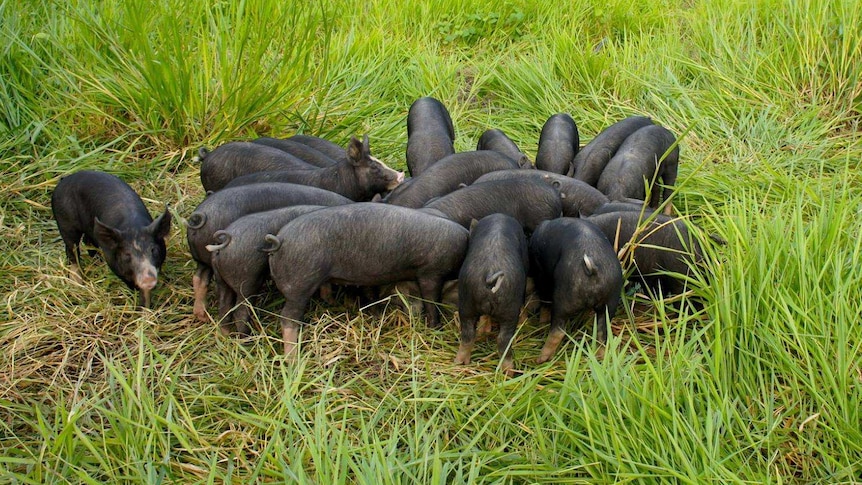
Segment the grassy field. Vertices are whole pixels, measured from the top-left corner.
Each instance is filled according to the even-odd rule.
[[[31,1],[0,0],[0,370],[0,483],[565,483],[862,483],[862,4],[852,1],[606,1],[546,2],[489,0],[272,2],[267,0]],[[258,314],[265,330],[246,346],[219,336],[216,323],[201,324],[191,317],[193,263],[186,246],[183,222],[202,199],[196,149],[238,139],[309,133],[344,144],[352,134],[370,134],[373,154],[394,167],[405,168],[406,114],[412,100],[427,94],[441,99],[453,115],[459,151],[473,149],[481,131],[501,128],[532,157],[543,121],[554,112],[571,113],[585,142],[611,123],[631,114],[648,115],[682,137],[677,210],[729,243],[709,250],[709,262],[687,296],[703,301],[703,311],[629,295],[613,322],[615,336],[601,361],[584,335],[575,332],[549,364],[534,364],[547,330],[532,317],[519,329],[514,343],[517,377],[501,376],[493,339],[479,343],[469,367],[451,364],[458,344],[457,320],[449,310],[443,331],[433,331],[389,300],[365,312],[352,305],[311,308],[316,323],[305,328],[300,361],[290,366],[282,361],[275,294]],[[72,282],[50,208],[50,193],[62,175],[84,168],[116,173],[138,190],[153,214],[169,202],[176,217],[152,311],[135,308],[134,297],[100,260],[83,259],[84,285]]]

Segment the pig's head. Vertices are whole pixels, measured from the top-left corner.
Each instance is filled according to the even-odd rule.
[[[362,142],[352,136],[347,148],[348,159],[356,175],[356,179],[360,187],[365,189],[369,199],[375,194],[390,191],[399,185],[404,179],[404,173],[393,170],[377,159],[371,156],[368,136],[364,135]]]
[[[140,289],[144,307],[151,308],[151,293],[158,280],[158,273],[166,257],[166,248],[165,239],[170,232],[171,213],[166,209],[164,213],[147,226],[122,230],[106,225],[96,218],[94,235],[97,243],[102,250],[109,267],[131,288]]]

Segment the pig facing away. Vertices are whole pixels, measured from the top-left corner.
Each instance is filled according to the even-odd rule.
[[[226,335],[230,333],[232,323],[240,335],[248,335],[251,318],[249,300],[260,292],[264,284],[269,278],[268,254],[262,251],[266,244],[265,236],[270,233],[276,233],[287,223],[300,216],[324,207],[316,205],[296,205],[242,216],[223,229],[213,233],[214,243],[205,247],[211,254],[211,262],[216,282],[219,305],[219,319],[222,333]],[[240,305],[234,309],[238,299]]]
[[[638,130],[629,136],[610,160],[602,173],[596,186],[612,200],[633,199],[645,200],[648,192],[650,196],[649,206],[656,209],[662,200],[669,200],[677,177],[679,154],[679,147],[674,145],[676,138],[668,129],[657,125],[649,125]],[[663,190],[657,184],[659,178],[664,186]],[[667,208],[668,212],[671,208],[668,202]]]
[[[368,137],[366,135],[361,142],[354,137],[348,145],[348,158],[328,167],[311,170],[286,170],[257,172],[238,177],[230,181],[224,188],[267,182],[281,182],[294,183],[316,187],[337,193],[355,201],[369,201],[377,194],[389,191],[398,186],[404,179],[404,173],[393,170],[377,159],[371,156]]]
[[[62,178],[52,194],[52,210],[65,247],[65,251],[76,278],[80,279],[79,259],[81,239],[100,248],[110,269],[132,289],[140,290],[142,305],[149,308],[152,304],[151,293],[158,280],[158,274],[166,256],[165,239],[170,231],[171,215],[168,209],[154,221],[136,192],[127,184],[116,176],[96,171],[81,171]]]
[[[432,97],[421,97],[412,104],[409,110],[407,118],[407,133],[408,137],[406,153],[406,158],[408,169],[412,177],[417,176],[442,158],[455,153],[454,146],[455,135],[454,128],[449,112],[440,101]]]
[[[492,214],[471,225],[468,250],[458,277],[458,305],[460,322],[461,342],[454,363],[469,364],[476,337],[476,326],[480,317],[486,315],[498,323],[500,328],[497,340],[498,352],[502,360],[501,370],[510,376],[513,371],[513,352],[510,347],[525,298],[527,273],[529,261],[527,240],[522,227],[518,221],[504,214]]]
[[[528,156],[522,152],[516,144],[502,131],[498,129],[488,129],[481,135],[477,144],[477,150],[492,150],[507,156],[518,164],[521,169],[530,169],[534,168]]]
[[[648,117],[638,116],[631,116],[609,126],[593,139],[576,154],[568,174],[595,187],[605,167],[628,136],[641,128],[652,124],[652,120]]]
[[[596,315],[596,339],[601,346],[607,341],[607,323],[614,315],[620,300],[623,281],[622,269],[613,247],[600,229],[584,219],[560,218],[542,223],[530,237],[530,263],[539,296],[542,300],[551,302],[551,327],[548,338],[536,362],[541,363],[547,361],[554,355],[562,340],[568,321],[585,311],[594,310]]]
[[[348,199],[338,194],[314,187],[285,183],[262,183],[225,189],[208,196],[188,218],[187,239],[191,255],[197,264],[193,282],[195,300],[194,305],[194,315],[201,321],[207,321],[205,302],[209,283],[212,276],[211,254],[205,247],[215,242],[213,238],[214,234],[244,215],[295,205],[337,205],[353,203]]]
[[[429,327],[435,328],[440,325],[440,315],[435,303],[439,302],[444,281],[455,277],[462,263],[467,247],[468,231],[452,221],[407,208],[375,203],[357,203],[345,206],[324,208],[302,216],[285,225],[276,236],[268,234],[271,276],[286,300],[281,313],[285,355],[292,355],[298,338],[298,325],[302,322],[310,296],[324,283],[364,286],[377,286],[407,280],[417,280],[424,305]]]
[[[565,113],[560,113],[551,116],[543,126],[538,143],[538,149],[536,159],[536,168],[542,170],[562,175],[569,173],[575,157],[579,150],[579,135],[577,127],[571,116]]]

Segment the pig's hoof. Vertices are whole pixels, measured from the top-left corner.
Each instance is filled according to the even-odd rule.
[[[456,356],[453,363],[461,365],[466,365],[470,364],[471,360],[471,359],[470,355],[463,355],[459,352]]]
[[[509,378],[515,377],[515,371],[514,366],[512,361],[503,361],[501,365],[501,371]]]

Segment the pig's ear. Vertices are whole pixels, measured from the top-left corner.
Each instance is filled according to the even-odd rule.
[[[161,215],[148,226],[147,230],[154,235],[155,239],[165,239],[169,234],[171,225],[172,217],[168,206],[166,206],[164,213]]]
[[[352,165],[356,166],[361,165],[362,161],[363,147],[362,142],[354,136],[352,136],[347,148],[348,159]]]
[[[351,137],[347,150],[350,163],[355,166],[366,164],[371,156],[370,151],[369,139],[367,135],[364,135],[363,140],[361,141],[355,137]]]
[[[102,248],[114,250],[119,245],[123,238],[120,231],[104,224],[96,216],[94,223],[94,236],[98,245]]]

